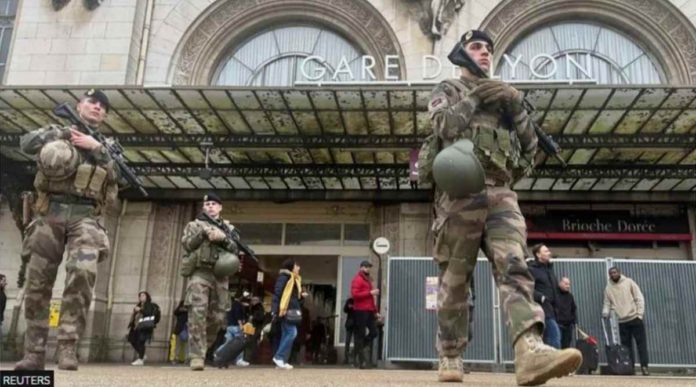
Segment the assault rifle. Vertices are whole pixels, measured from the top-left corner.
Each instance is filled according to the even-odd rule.
[[[138,189],[143,196],[147,198],[148,194],[145,189],[141,180],[126,163],[125,159],[123,156],[124,150],[121,145],[116,142],[107,139],[103,134],[92,128],[80,118],[68,103],[62,103],[55,107],[53,113],[57,116],[69,120],[71,124],[75,125],[79,131],[92,137],[102,144],[119,169],[120,173],[130,186]]]
[[[532,118],[532,114],[534,110],[533,105],[524,96],[523,101],[523,107],[527,112],[538,139],[538,145],[547,155],[553,157],[564,167],[567,165],[566,163],[560,155],[561,147],[547,134],[546,134]],[[488,75],[474,61],[470,59],[463,46],[459,41],[447,58],[454,64],[458,66],[467,66],[468,69],[473,70],[474,75],[480,78],[488,78]],[[466,65],[471,64],[471,68]]]
[[[204,211],[201,214],[205,220],[212,224],[225,233],[226,237],[230,239],[235,242],[241,251],[247,256],[254,260],[258,265],[258,260],[256,256],[254,251],[247,245],[240,240],[240,236],[239,232],[235,229],[230,229],[224,222],[220,220],[216,220],[211,217]]]

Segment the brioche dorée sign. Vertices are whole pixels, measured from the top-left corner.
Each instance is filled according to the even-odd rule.
[[[692,238],[689,229],[688,220],[685,215],[679,216],[650,216],[646,215],[636,216],[627,211],[548,211],[543,215],[530,215],[526,216],[529,239],[564,239],[587,240],[639,240],[688,241]]]

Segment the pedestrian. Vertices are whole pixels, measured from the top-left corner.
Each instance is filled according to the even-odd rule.
[[[234,227],[220,215],[223,208],[221,198],[212,192],[203,197],[202,213],[186,226],[182,240],[185,253],[181,266],[181,275],[188,278],[185,299],[185,304],[188,308],[189,347],[190,369],[198,372],[204,370],[206,354],[216,340],[218,332],[225,328],[225,312],[231,308],[228,292],[230,277],[238,273],[241,268],[237,255],[238,247],[236,243],[231,237]]]
[[[604,294],[604,300],[602,312],[603,318],[609,318],[611,309],[616,313],[619,323],[619,331],[622,345],[627,347],[630,352],[632,363],[635,364],[635,358],[633,346],[634,339],[638,350],[641,367],[641,371],[644,376],[649,376],[647,339],[644,321],[645,307],[644,297],[638,285],[631,279],[621,274],[620,270],[616,267],[609,268],[609,279]]]
[[[188,339],[189,336],[187,323],[188,321],[188,310],[182,298],[174,311],[174,317],[175,321],[173,333],[174,337],[174,346],[170,360],[174,363],[185,363],[187,359]]]
[[[225,342],[220,346],[223,346],[233,339],[244,335],[243,328],[244,325],[247,321],[247,314],[246,310],[249,305],[249,301],[250,292],[244,291],[241,296],[234,300],[230,309],[227,314],[227,329],[225,335]],[[235,365],[242,367],[250,366],[248,362],[244,360],[244,352],[242,351],[235,360]]]
[[[354,277],[351,283],[351,297],[355,300],[353,305],[355,324],[354,332],[355,338],[355,367],[360,368],[370,368],[374,367],[371,357],[372,349],[372,343],[377,334],[377,328],[375,324],[377,309],[375,302],[375,297],[379,296],[379,289],[373,287],[370,275],[370,271],[373,265],[366,260],[361,262],[359,270]]]
[[[128,340],[136,352],[137,358],[130,364],[134,366],[143,366],[146,359],[145,351],[146,343],[151,340],[156,325],[159,321],[159,308],[157,304],[153,303],[150,294],[146,291],[142,291],[138,293],[138,302],[133,309],[128,326],[129,331],[128,336]]]
[[[5,290],[7,283],[5,274],[0,274],[0,338],[2,334],[2,329],[4,318],[4,314],[6,307],[6,302],[7,298],[6,295]]]
[[[266,319],[266,313],[264,309],[264,306],[259,296],[252,296],[251,299],[249,311],[249,319],[254,329],[254,335],[247,349],[246,361],[250,362],[255,358],[259,342]]]
[[[297,335],[293,343],[288,363],[300,365],[306,361],[307,355],[308,353],[312,353],[311,345],[309,345],[311,338],[311,328],[312,326],[310,313],[309,309],[305,306],[305,299],[300,299],[300,305],[302,316],[302,320],[298,326]],[[303,357],[301,353],[303,346],[305,350]]]
[[[116,205],[119,184],[123,183],[119,171],[104,145],[91,136],[81,132],[74,126],[50,125],[23,135],[20,140],[20,147],[25,154],[36,156],[37,170],[34,185],[37,192],[33,221],[26,227],[24,245],[30,255],[27,272],[24,304],[26,325],[23,359],[15,365],[15,370],[43,370],[45,366],[45,353],[49,330],[48,321],[52,290],[64,253],[66,257],[66,278],[62,297],[57,339],[58,369],[63,370],[78,370],[77,343],[84,330],[96,280],[98,263],[104,261],[109,255],[109,241],[100,216],[105,209]],[[108,97],[99,90],[90,89],[80,99],[76,106],[77,114],[88,125],[96,130],[106,118],[110,107]]]
[[[515,352],[515,371],[518,384],[540,384],[554,377],[560,377],[574,371],[581,364],[581,354],[573,349],[558,351],[544,344],[541,338],[544,325],[543,309],[533,302],[533,279],[524,260],[526,241],[525,221],[518,204],[515,192],[510,188],[516,179],[528,173],[532,168],[537,147],[537,139],[531,118],[524,107],[522,93],[504,82],[487,78],[493,58],[493,41],[487,33],[479,30],[465,32],[452,53],[462,53],[466,63],[462,65],[460,78],[443,81],[434,88],[428,107],[434,135],[423,146],[423,160],[419,160],[419,168],[424,170],[433,165],[430,156],[464,139],[471,141],[457,143],[465,148],[474,147],[469,151],[453,148],[461,153],[462,160],[472,166],[472,175],[479,174],[471,182],[455,179],[446,191],[435,184],[433,233],[435,237],[434,255],[439,267],[438,318],[437,348],[439,356],[438,381],[463,381],[462,354],[468,343],[469,306],[468,301],[469,283],[473,274],[479,249],[483,250],[491,263],[501,297],[501,304],[506,313],[508,330]],[[480,192],[470,194],[473,183],[481,184],[480,179],[485,183]],[[456,193],[451,187],[465,187]]]
[[[573,335],[577,322],[577,307],[573,295],[570,290],[571,286],[570,278],[563,276],[559,282],[559,290],[557,294],[556,307],[556,316],[561,335],[561,340],[560,344],[562,349],[569,348],[571,345]]]
[[[354,356],[351,356],[350,348],[352,339],[354,335],[354,328],[355,324],[354,317],[354,301],[352,297],[349,297],[344,304],[343,309],[346,319],[344,326],[346,333],[345,341],[344,360],[344,364],[351,364],[355,362]]]
[[[532,247],[532,252],[534,259],[528,265],[529,271],[534,279],[534,301],[542,306],[545,318],[545,323],[543,335],[543,342],[557,349],[561,348],[561,335],[556,318],[556,306],[558,291],[558,282],[553,269],[553,265],[551,261],[551,251],[543,244],[538,244]]]
[[[283,263],[276,282],[272,302],[272,314],[274,318],[279,321],[280,327],[280,340],[277,350],[272,359],[278,368],[288,370],[293,369],[293,366],[288,363],[290,352],[294,341],[297,335],[298,326],[302,320],[302,314],[300,304],[300,299],[306,294],[302,292],[300,272],[300,267],[292,258],[288,258]]]

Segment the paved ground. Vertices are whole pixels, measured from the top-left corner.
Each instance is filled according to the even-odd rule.
[[[139,367],[105,364],[80,365],[80,371],[72,372],[56,370],[56,386],[85,387],[112,386],[116,387],[199,386],[209,387],[216,386],[280,386],[284,387],[297,386],[357,386],[362,387],[375,386],[446,386],[434,382],[436,375],[435,371],[379,370],[362,371],[348,368],[297,368],[290,371],[278,370],[268,367],[233,368],[220,370],[208,367],[204,372],[193,372],[184,367],[157,365]],[[659,376],[644,377],[574,376],[550,381],[546,386],[570,387],[593,387],[696,386],[696,378]],[[466,377],[464,385],[481,387],[516,386],[513,374],[472,373]],[[0,364],[0,369],[8,369],[12,364]]]

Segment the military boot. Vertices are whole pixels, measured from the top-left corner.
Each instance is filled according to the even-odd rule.
[[[45,370],[45,353],[33,352],[25,352],[23,359],[15,364],[15,370]]]
[[[58,341],[57,355],[58,359],[58,368],[61,370],[70,370],[74,371],[78,369],[78,361],[76,353],[76,341],[68,340]]]
[[[462,382],[464,373],[463,366],[463,362],[460,356],[454,357],[443,357],[445,356],[439,358],[438,381],[441,382]]]
[[[203,359],[201,358],[191,358],[190,365],[190,369],[194,371],[203,371],[204,369],[205,364]]]
[[[569,349],[559,350],[544,344],[541,337],[535,327],[527,331],[517,339],[514,346],[515,352],[515,372],[518,385],[523,386],[534,386],[543,384],[548,380],[552,378],[559,378],[575,372],[582,362],[582,354],[576,349]]]

